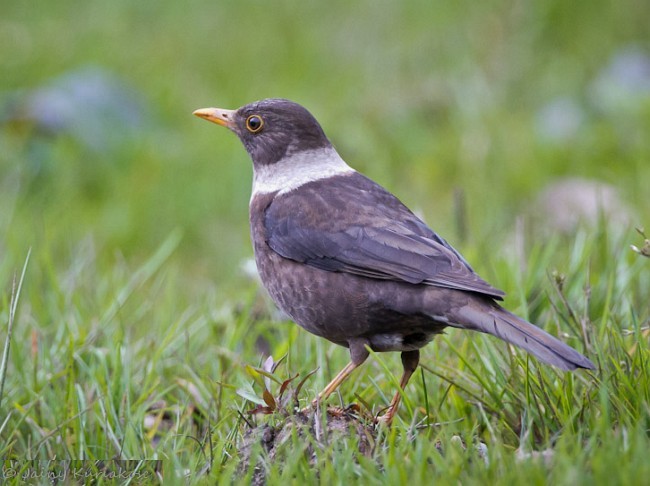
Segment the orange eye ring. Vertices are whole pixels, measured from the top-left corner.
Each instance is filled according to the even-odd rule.
[[[261,131],[264,125],[264,121],[262,117],[254,114],[249,116],[246,120],[246,127],[249,132],[253,133],[257,133]]]

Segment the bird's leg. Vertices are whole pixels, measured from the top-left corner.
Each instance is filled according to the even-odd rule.
[[[369,355],[369,353],[365,346],[370,343],[365,339],[359,338],[349,340],[349,345],[351,360],[336,376],[318,395],[312,402],[312,406],[316,407],[320,401],[328,398],[349,375],[366,360]]]
[[[359,365],[351,361],[351,362],[346,365],[335,377],[317,396],[312,403],[313,406],[316,406],[320,401],[328,398],[338,387]]]
[[[401,353],[401,358],[404,370],[400,382],[401,389],[404,390],[410,378],[417,368],[420,355],[419,350],[415,350],[411,351],[405,351]],[[397,391],[392,400],[387,411],[379,420],[388,425],[390,425],[398,409],[399,404],[401,400],[401,395],[400,391]]]

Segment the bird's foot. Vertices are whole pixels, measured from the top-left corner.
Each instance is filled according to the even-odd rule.
[[[353,414],[358,414],[362,411],[359,405],[355,403],[353,403],[346,406],[342,407],[331,406],[327,408],[327,413],[333,416],[339,417],[346,416]]]
[[[315,398],[310,404],[303,408],[299,409],[299,413],[302,414],[307,414],[314,411],[318,409],[319,405],[319,400]]]
[[[387,427],[390,427],[397,411],[397,407],[389,407],[387,411],[383,415],[376,417],[375,422],[379,425],[383,425]]]

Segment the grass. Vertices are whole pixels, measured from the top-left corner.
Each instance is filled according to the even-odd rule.
[[[248,427],[241,415],[258,424],[283,422],[283,415],[250,417],[245,413],[256,405],[242,397],[241,388],[261,398],[263,381],[251,374],[250,366],[260,366],[259,341],[265,341],[275,356],[288,355],[272,374],[280,380],[321,367],[307,382],[299,396],[304,405],[346,359],[346,353],[288,325],[271,322],[269,313],[257,311],[255,286],[238,301],[222,301],[216,297],[200,302],[184,301],[176,290],[183,277],[169,257],[179,239],[174,235],[140,268],[123,263],[104,268],[91,258],[59,280],[57,275],[45,276],[41,286],[60,290],[47,294],[47,302],[22,298],[19,318],[13,332],[12,360],[2,409],[7,411],[0,430],[5,439],[1,455],[14,459],[48,460],[53,459],[162,458],[170,475],[189,473],[190,481],[233,477],[238,466],[238,450]],[[380,433],[369,456],[356,453],[355,438],[319,444],[314,464],[300,452],[306,445],[302,437],[285,443],[273,462],[267,464],[269,482],[319,474],[322,481],[341,483],[362,477],[370,483],[405,480],[424,482],[431,478],[447,481],[507,483],[516,480],[636,483],[649,472],[646,457],[650,424],[648,316],[639,314],[634,298],[642,300],[648,288],[647,260],[623,248],[598,272],[586,294],[581,262],[567,267],[562,291],[545,275],[546,259],[533,260],[527,273],[538,274],[548,296],[538,313],[541,320],[559,328],[573,346],[586,349],[599,366],[596,372],[565,373],[546,367],[490,338],[452,331],[424,351],[421,370],[412,380],[394,428]],[[371,406],[374,414],[389,403],[399,368],[397,355],[375,355],[342,389],[342,403],[358,400]],[[580,237],[581,248],[571,248],[573,254],[598,254],[601,243]],[[550,462],[526,454],[553,450]],[[481,442],[488,448],[487,464],[474,447]],[[584,318],[587,336],[581,336],[580,323]],[[268,387],[277,397],[279,384]],[[155,426],[144,426],[153,416]]]
[[[255,471],[241,467],[241,447],[251,426],[280,425],[287,419],[282,413],[252,416],[246,412],[264,402],[264,387],[277,399],[283,381],[298,375],[291,386],[306,378],[298,397],[305,405],[347,361],[347,352],[303,332],[291,323],[280,322],[258,285],[241,271],[241,262],[251,254],[245,215],[250,188],[250,162],[232,135],[190,117],[192,109],[212,105],[232,107],[266,96],[285,96],[306,104],[317,116],[346,160],[400,196],[464,254],[482,276],[508,293],[507,308],[538,323],[587,355],[599,366],[595,372],[560,373],[489,337],[452,330],[423,350],[422,365],[409,385],[393,429],[380,431],[369,454],[359,453],[357,437],[289,437],[270,459],[254,444],[269,483],[443,483],[628,484],[644,482],[650,473],[649,260],[629,247],[644,248],[644,238],[613,217],[560,234],[536,219],[519,240],[515,219],[527,221],[530,203],[546,184],[564,176],[595,178],[616,186],[631,209],[633,225],[649,227],[650,115],[647,93],[629,101],[608,102],[596,85],[612,59],[631,46],[649,53],[648,6],[642,2],[578,2],[410,3],[278,2],[271,8],[253,1],[230,3],[200,2],[188,8],[167,1],[161,4],[64,0],[32,8],[24,2],[7,2],[0,25],[0,338],[7,360],[0,372],[0,456],[8,460],[160,459],[164,462],[165,482],[197,484],[251,479]],[[69,130],[52,137],[30,122],[8,121],[6,99],[88,64],[103,67],[129,85],[143,107],[138,127],[126,132],[108,123],[104,149],[87,145]],[[397,355],[375,354],[329,403],[358,403],[376,413],[388,404],[401,368]],[[567,138],[547,139],[540,130],[540,112],[559,97],[579,107],[582,122]],[[281,362],[266,382],[256,371],[270,355]]]

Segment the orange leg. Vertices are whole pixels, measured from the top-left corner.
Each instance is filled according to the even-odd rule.
[[[349,340],[349,346],[351,358],[351,362],[346,365],[335,377],[317,396],[312,402],[312,406],[315,408],[321,400],[327,399],[351,373],[365,361],[369,355],[369,353],[365,346],[370,344],[366,339],[359,338]]]
[[[351,361],[348,365],[341,370],[336,376],[317,396],[312,402],[312,406],[316,407],[320,401],[328,398],[338,387],[361,363],[357,364]]]
[[[400,388],[404,390],[410,378],[415,371],[419,362],[419,350],[412,351],[408,351],[402,352],[401,356],[404,369],[400,382]],[[385,414],[378,419],[387,425],[390,425],[398,409],[401,399],[401,394],[398,390],[394,396]]]

